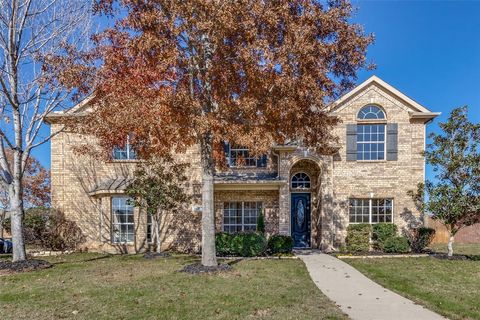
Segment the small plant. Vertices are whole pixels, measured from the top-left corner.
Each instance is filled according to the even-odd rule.
[[[265,233],[265,228],[264,213],[263,215],[264,210],[263,208],[260,212],[260,213],[257,220],[257,231],[263,234]]]
[[[370,238],[372,229],[371,225],[367,224],[352,224],[348,226],[347,230],[346,245],[347,251],[352,253],[367,252],[370,250]]]
[[[411,250],[416,253],[420,253],[424,251],[426,247],[430,245],[435,235],[435,229],[426,227],[417,228],[410,230],[407,234],[407,236]]]
[[[407,237],[398,236],[396,237],[388,238],[384,243],[384,252],[389,253],[408,253],[410,250],[410,248]]]
[[[293,238],[291,236],[281,235],[272,235],[268,240],[268,252],[271,254],[287,254],[292,252],[294,244]]]
[[[377,249],[383,251],[384,249],[384,244],[386,240],[394,237],[397,236],[397,229],[398,231],[397,225],[396,225],[392,223],[377,223],[379,224],[374,224],[372,227],[372,241],[373,239],[375,249]]]

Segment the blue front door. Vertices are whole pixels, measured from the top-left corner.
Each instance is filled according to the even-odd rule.
[[[310,212],[311,206],[309,193],[291,193],[291,233],[294,240],[294,246],[298,248],[303,248],[310,247]]]

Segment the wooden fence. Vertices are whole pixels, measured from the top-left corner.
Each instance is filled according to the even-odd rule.
[[[455,239],[455,243],[480,243],[480,224],[476,224],[462,229],[456,234]],[[425,220],[425,226],[432,228],[436,230],[435,237],[432,243],[447,243],[449,238],[449,233],[443,225],[437,221],[427,217]]]

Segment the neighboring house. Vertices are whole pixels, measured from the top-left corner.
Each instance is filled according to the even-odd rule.
[[[430,111],[380,79],[373,76],[331,105],[328,111],[342,120],[335,130],[339,140],[338,150],[332,155],[319,155],[304,147],[293,144],[274,146],[268,155],[258,158],[250,157],[248,149],[226,145],[229,168],[217,174],[214,181],[214,196],[217,231],[235,232],[255,230],[258,214],[262,209],[265,213],[266,232],[270,234],[279,233],[293,236],[297,247],[313,247],[328,250],[339,247],[345,240],[347,226],[352,223],[395,223],[401,229],[422,223],[422,219],[407,191],[416,189],[417,184],[425,179],[425,161],[422,155],[425,145],[426,124],[439,114]],[[151,229],[147,217],[129,204],[123,192],[137,160],[135,154],[128,145],[122,150],[114,150],[112,160],[106,163],[73,153],[73,148],[89,137],[63,132],[53,137],[51,143],[52,206],[64,211],[67,217],[77,222],[88,239],[85,246],[92,250],[130,252],[144,249],[148,244]],[[201,235],[201,172],[199,150],[193,148],[178,157],[191,164],[188,174],[191,178],[189,190],[194,196],[194,203],[166,217],[163,226],[165,248],[182,251],[199,251]],[[54,113],[48,118],[53,130],[57,130],[65,116],[75,116],[89,108],[88,101],[68,111]]]

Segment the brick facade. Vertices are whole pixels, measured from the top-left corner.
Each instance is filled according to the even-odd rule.
[[[214,203],[217,231],[221,231],[223,223],[223,207],[225,202],[244,201],[261,201],[265,211],[266,233],[290,234],[291,226],[291,188],[291,177],[298,172],[305,172],[311,179],[311,188],[302,191],[311,194],[311,246],[327,250],[338,248],[344,241],[348,224],[348,198],[393,198],[394,223],[401,229],[422,223],[422,218],[407,193],[424,180],[424,159],[421,153],[424,149],[426,121],[435,116],[427,110],[422,109],[375,77],[366,81],[345,98],[339,100],[330,112],[342,120],[335,131],[339,139],[339,149],[335,155],[320,155],[300,146],[281,146],[273,148],[265,168],[231,168],[223,173],[224,178],[215,180]],[[77,222],[87,238],[85,246],[92,250],[115,252],[132,252],[145,250],[149,246],[146,242],[146,215],[135,209],[135,242],[127,245],[114,245],[111,240],[111,197],[121,195],[122,189],[91,192],[107,181],[116,181],[130,176],[137,162],[127,161],[104,162],[74,153],[73,147],[82,143],[88,138],[66,132],[54,136],[51,143],[52,205],[66,213],[67,217]],[[398,123],[398,159],[394,161],[346,161],[346,125],[358,123],[357,114],[362,107],[369,104],[379,105],[386,113],[386,123]],[[198,148],[194,147],[178,158],[190,164],[187,175],[191,178],[189,192],[193,194],[194,201],[179,211],[166,216],[163,227],[164,248],[173,250],[195,252],[200,250],[201,197],[199,193],[201,182],[201,172]],[[52,130],[56,131],[62,121],[52,121]]]

